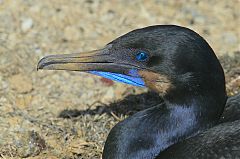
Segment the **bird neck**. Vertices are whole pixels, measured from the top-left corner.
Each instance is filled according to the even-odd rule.
[[[225,104],[226,98],[223,93],[222,97],[207,93],[208,94],[195,96],[195,95],[186,94],[183,96],[181,96],[181,102],[176,99],[172,100],[167,96],[164,101],[165,112],[164,123],[164,127],[162,127],[159,124],[157,129],[160,129],[162,134],[159,136],[162,136],[161,141],[165,141],[165,140],[169,141],[167,146],[162,147],[162,151],[174,144],[185,139],[195,135],[204,130],[208,129],[217,124],[223,111]],[[156,111],[160,112],[161,110],[156,107]],[[223,99],[218,99],[221,97]],[[159,120],[160,123],[160,117]]]
[[[210,128],[215,125],[216,125],[222,113],[225,104],[218,103],[216,98],[207,95],[205,96],[200,96],[196,97],[188,96],[184,103],[175,103],[166,99],[163,104],[157,106],[151,110],[148,110],[153,113],[146,112],[149,118],[147,123],[142,122],[145,126],[150,124],[149,130],[153,132],[149,137],[146,141],[155,141],[150,144],[153,147],[148,151],[152,152],[147,154],[154,154],[156,155],[173,145],[197,134],[200,132]]]
[[[218,121],[224,109],[227,97],[224,88],[223,90],[219,89],[206,90],[205,88],[203,92],[203,90],[191,89],[190,91],[182,90],[174,90],[162,98],[164,98],[164,102],[168,108],[173,108],[177,109],[182,108],[187,108],[192,111],[192,115],[193,114],[196,116],[199,129],[203,129],[207,128],[211,125],[215,125]]]
[[[137,113],[124,120],[116,125],[111,131],[106,141],[103,156],[104,159],[113,158],[146,158],[153,159],[160,153],[171,146],[200,132],[211,127],[216,124],[221,114],[223,105],[217,106],[216,98],[209,96],[200,96],[195,97],[191,96],[184,96],[183,101],[186,97],[186,102],[178,102],[170,100],[172,98],[166,98],[164,103],[158,105],[144,110]]]

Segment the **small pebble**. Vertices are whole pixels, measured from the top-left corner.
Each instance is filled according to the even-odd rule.
[[[33,20],[30,18],[25,18],[27,19],[23,19],[21,25],[21,29],[23,32],[27,32],[28,31],[32,28],[33,24]]]

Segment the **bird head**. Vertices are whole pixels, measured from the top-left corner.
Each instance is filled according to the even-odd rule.
[[[80,71],[98,75],[109,79],[125,83],[136,86],[147,87],[163,96],[174,94],[178,93],[179,97],[183,94],[197,94],[201,91],[205,90],[205,92],[218,91],[225,92],[225,83],[222,68],[213,51],[206,41],[199,35],[190,29],[173,25],[157,25],[134,30],[114,40],[101,49],[84,53],[62,54],[46,56],[40,60],[37,67],[38,69],[57,70],[61,70]]]

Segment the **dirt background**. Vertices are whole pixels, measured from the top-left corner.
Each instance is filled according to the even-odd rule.
[[[45,55],[61,53],[69,53],[79,51],[87,51],[100,48],[117,37],[136,28],[157,24],[174,24],[186,26],[200,33],[211,45],[220,59],[225,71],[228,91],[229,96],[235,94],[240,90],[240,11],[240,0],[208,0],[204,1],[196,0],[169,1],[165,0],[138,0],[108,0],[0,0],[0,157],[5,158],[62,158],[66,159],[71,158],[100,158],[106,137],[112,126],[137,110],[144,108],[144,104],[149,105],[154,105],[154,101],[160,97],[150,93],[140,94],[148,91],[147,90],[109,81],[96,76],[83,73],[59,71],[37,71],[36,66],[39,59]]]

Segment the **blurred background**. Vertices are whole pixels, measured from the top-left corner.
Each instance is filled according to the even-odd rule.
[[[105,44],[134,29],[150,25],[161,24],[175,24],[191,28],[204,37],[210,44],[221,61],[226,75],[227,89],[229,95],[236,94],[240,89],[240,10],[240,0],[223,1],[215,0],[183,0],[179,1],[169,0],[88,0],[0,0],[0,131],[0,156],[4,158],[21,158],[25,157],[34,158],[100,158],[105,140],[112,126],[138,109],[128,108],[134,105],[152,104],[150,96],[147,100],[143,99],[146,95],[137,95],[148,91],[147,89],[137,88],[131,86],[113,82],[96,76],[77,72],[55,71],[37,71],[36,66],[41,57],[51,54],[79,52],[102,48]]]

